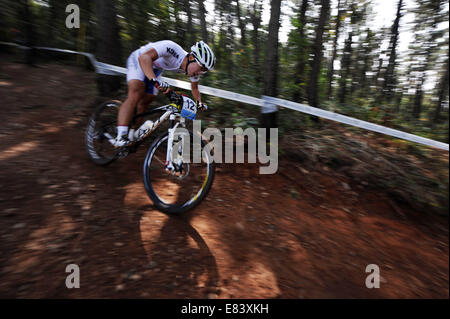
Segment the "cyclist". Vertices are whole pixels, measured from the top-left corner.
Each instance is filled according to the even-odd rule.
[[[190,77],[192,94],[197,103],[197,107],[202,110],[207,110],[207,105],[202,103],[198,85],[200,75],[210,70],[212,70],[215,64],[215,57],[213,52],[209,46],[202,41],[196,42],[191,48],[191,52],[187,53],[183,48],[174,42],[169,40],[163,40],[145,45],[134,51],[129,57],[127,61],[127,71],[128,97],[121,106],[119,110],[117,122],[117,136],[114,142],[115,147],[121,147],[130,143],[128,139],[128,124],[137,106],[137,113],[144,112],[149,103],[155,99],[158,92],[168,93],[169,84],[161,80],[161,74],[164,70],[168,70],[178,72],[183,72]]]

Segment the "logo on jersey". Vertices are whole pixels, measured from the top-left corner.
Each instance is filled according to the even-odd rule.
[[[167,47],[167,52],[174,56],[174,57],[178,59],[179,57],[179,56],[175,51],[174,49]]]

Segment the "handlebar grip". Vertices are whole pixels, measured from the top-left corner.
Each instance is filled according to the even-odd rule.
[[[157,89],[159,89],[159,84],[157,80],[153,78],[154,79],[151,79],[149,80],[150,84],[154,85],[156,88]]]
[[[174,103],[179,106],[181,106],[183,103],[183,97],[172,90],[173,89],[167,88],[166,92],[163,92],[168,98],[170,102]],[[155,86],[156,89],[160,90],[160,87],[159,82],[155,79],[151,79],[150,82],[151,83]]]

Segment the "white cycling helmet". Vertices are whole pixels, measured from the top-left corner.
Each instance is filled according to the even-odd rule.
[[[214,53],[208,45],[202,41],[199,41],[194,44],[191,48],[191,53],[194,57],[196,61],[206,68],[206,69],[211,70],[213,69],[216,61]]]

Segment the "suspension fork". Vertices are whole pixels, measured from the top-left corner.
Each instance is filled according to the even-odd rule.
[[[168,133],[168,140],[166,157],[166,161],[165,166],[166,170],[174,170],[174,168],[172,158],[173,141],[174,137],[174,133],[179,123],[175,123],[175,114],[171,114],[169,120],[170,118]]]
[[[170,120],[168,134],[168,143],[166,157],[166,161],[165,166],[166,170],[174,170],[175,168],[173,165],[173,144],[175,132],[177,128],[180,124],[184,127],[185,125],[185,119],[181,117],[180,121],[175,124],[175,120],[176,116],[175,114],[171,114],[170,116]],[[181,138],[181,146],[184,145],[184,139],[185,137],[182,133]],[[182,163],[177,163],[180,164]]]

